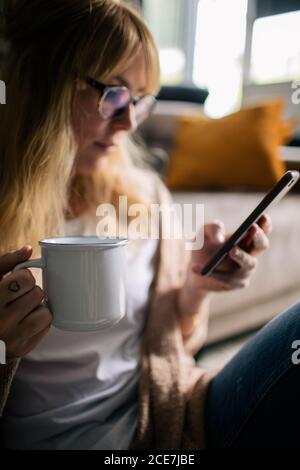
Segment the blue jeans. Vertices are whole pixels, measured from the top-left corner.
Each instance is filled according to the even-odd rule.
[[[295,365],[292,361],[292,357],[297,351],[291,347],[294,340],[300,340],[300,303],[299,302],[272,320],[253,337],[216,376],[210,385],[206,404],[205,425],[208,449],[300,449],[300,365]]]

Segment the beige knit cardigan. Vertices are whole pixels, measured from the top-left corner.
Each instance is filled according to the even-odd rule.
[[[195,366],[193,355],[202,345],[205,339],[207,327],[205,321],[197,325],[197,331],[190,337],[184,341],[181,334],[178,319],[177,299],[178,291],[184,280],[190,253],[185,248],[183,240],[166,240],[161,238],[158,253],[155,277],[151,291],[151,300],[148,319],[143,341],[142,354],[142,366],[139,390],[139,413],[137,434],[132,445],[132,449],[167,449],[171,450],[192,449],[201,449],[205,447],[204,423],[204,416],[205,398],[208,384],[217,371],[205,371]],[[2,414],[9,392],[13,378],[19,363],[18,359],[0,367],[0,413]],[[170,193],[158,177],[153,177],[153,183],[156,188],[159,203],[172,203]]]

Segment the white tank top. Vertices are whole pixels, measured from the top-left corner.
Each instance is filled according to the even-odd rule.
[[[149,290],[154,274],[154,261],[158,244],[157,240],[137,240],[129,242],[127,250],[128,264],[128,296],[126,316],[116,325],[108,329],[86,333],[65,332],[52,327],[49,333],[39,345],[22,360],[13,382],[2,422],[3,431],[6,447],[13,449],[128,449],[134,437],[137,423],[137,388],[139,377],[141,340],[149,304]],[[66,224],[66,235],[95,235],[95,228],[84,216]]]

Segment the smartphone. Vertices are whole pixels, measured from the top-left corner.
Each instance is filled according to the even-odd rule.
[[[253,211],[233,234],[213,257],[204,267],[200,273],[204,276],[209,276],[227,255],[232,248],[240,243],[244,239],[252,225],[256,223],[264,213],[285,196],[298,180],[300,175],[298,171],[287,171],[277,183],[266,195]]]

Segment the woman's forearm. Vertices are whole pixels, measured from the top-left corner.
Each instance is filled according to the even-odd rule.
[[[178,295],[179,319],[183,337],[185,338],[191,335],[196,327],[203,328],[203,333],[206,334],[209,315],[211,298],[212,294],[205,291],[196,290],[189,286],[186,282],[183,287],[179,290]]]

